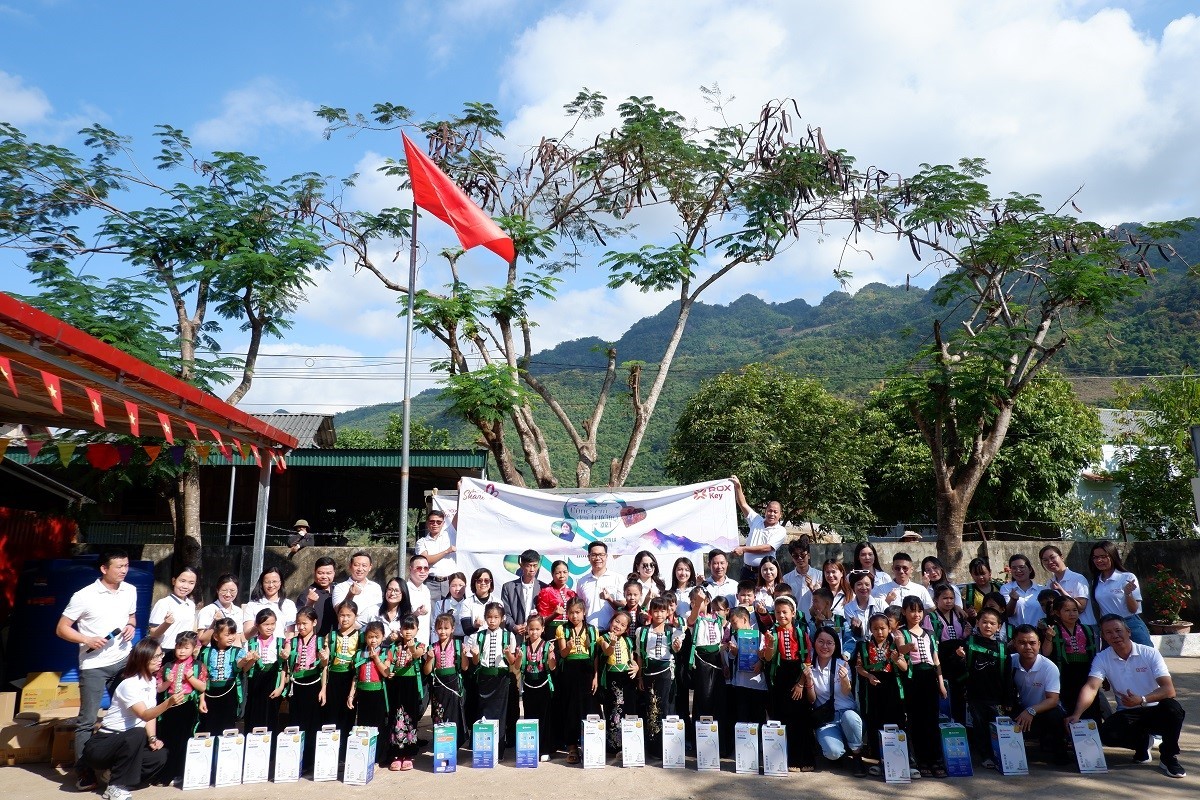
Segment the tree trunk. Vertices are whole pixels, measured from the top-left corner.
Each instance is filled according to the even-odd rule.
[[[526,461],[533,472],[534,479],[538,488],[555,488],[560,484],[553,472],[545,439],[533,418],[531,409],[527,403],[513,409],[510,415],[522,446]]]
[[[188,566],[199,569],[201,557],[201,539],[199,513],[200,489],[199,466],[194,466],[178,478],[176,495],[174,499],[175,516],[175,551],[173,561],[176,567]]]
[[[506,484],[524,487],[526,483],[523,476],[517,469],[513,460],[511,452],[503,438],[503,422],[488,423],[484,421],[476,421],[476,426],[480,431],[485,442],[497,463],[502,478]]]
[[[939,490],[936,497],[937,519],[937,553],[945,568],[947,574],[963,575],[959,568],[963,560],[963,528],[973,491],[964,498],[963,494],[956,491],[944,492]]]

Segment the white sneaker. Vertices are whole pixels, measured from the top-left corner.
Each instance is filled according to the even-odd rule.
[[[132,794],[128,791],[118,786],[110,784],[107,788],[103,795],[104,800],[131,800]]]
[[[549,762],[550,760],[550,755],[548,754],[542,754],[539,759],[540,762]]]

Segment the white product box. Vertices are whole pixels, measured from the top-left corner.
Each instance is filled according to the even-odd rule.
[[[356,786],[367,785],[374,778],[378,740],[378,729],[370,726],[355,726],[348,739],[343,777],[343,783]]]
[[[642,721],[639,717],[626,716],[622,721],[622,767],[645,767],[645,747],[644,730]]]
[[[218,739],[216,750],[216,765],[214,787],[240,785],[242,777],[245,740],[238,729],[226,729]]]
[[[606,763],[605,722],[599,715],[588,715],[586,719],[581,721],[582,731],[583,767],[587,769],[604,768]]]
[[[212,770],[214,759],[215,743],[213,738],[207,733],[198,733],[188,741],[186,748],[184,771],[182,786],[184,790],[207,788],[211,785]]]
[[[504,734],[498,729],[498,721],[481,718],[472,726],[472,768],[494,768],[499,760],[500,736]]]
[[[881,752],[881,761],[886,783],[905,784],[911,783],[910,765],[907,734],[896,725],[885,725],[880,732]]]
[[[717,721],[710,717],[704,716],[695,722],[696,740],[696,762],[698,771],[720,771],[720,748]]]
[[[313,782],[330,781],[336,781],[338,777],[341,737],[341,733],[335,725],[330,724],[322,727],[316,734],[313,774]]]
[[[663,719],[662,725],[663,733],[663,751],[662,766],[666,769],[683,769],[686,765],[686,725],[677,715],[669,715]]]
[[[1086,774],[1106,773],[1108,770],[1102,744],[1100,738],[1098,725],[1094,720],[1082,719],[1070,724],[1071,736],[1080,772]]]
[[[991,725],[991,739],[994,758],[999,772],[1004,776],[1029,774],[1023,733],[1017,731],[1011,718],[1002,716],[997,718]]]
[[[297,782],[302,772],[306,734],[296,726],[288,726],[276,737],[275,746],[275,765],[273,783],[284,783]]]
[[[759,734],[760,726],[756,723],[739,722],[735,724],[735,772],[742,774],[758,774],[760,757],[759,742]]]
[[[784,777],[788,776],[788,746],[786,726],[777,721],[769,721],[761,727],[762,753],[763,774],[767,776]]]
[[[269,773],[271,756],[272,734],[264,727],[257,727],[245,736],[245,745],[243,761],[242,784],[265,783],[269,778]]]

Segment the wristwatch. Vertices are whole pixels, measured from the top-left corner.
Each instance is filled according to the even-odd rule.
[[[152,745],[158,741],[158,737],[154,735],[150,735],[147,739],[148,744]]]
[[[1032,717],[1036,717],[1037,713],[1036,708],[1032,707],[1027,707],[1026,712]]]

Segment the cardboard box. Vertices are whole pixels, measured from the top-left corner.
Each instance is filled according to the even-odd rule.
[[[592,714],[581,721],[582,731],[583,768],[588,769],[594,769],[606,767],[605,721],[598,715]]]
[[[1097,723],[1093,720],[1083,719],[1070,724],[1071,737],[1079,769],[1082,774],[1091,774],[1106,773],[1108,770]]]
[[[756,723],[739,722],[735,724],[735,772],[741,774],[758,774],[760,758],[759,739],[759,730],[760,726]]]
[[[303,762],[306,734],[296,726],[287,726],[275,739],[275,764],[273,782],[278,783],[289,783],[299,781],[303,768]]]
[[[1029,774],[1023,733],[1017,731],[1011,718],[1000,716],[991,725],[991,740],[994,758],[999,772],[1004,776]]]
[[[183,790],[190,790],[208,788],[211,784],[215,749],[214,740],[208,733],[198,733],[186,744],[184,771],[182,785]]]
[[[456,723],[446,723],[434,726],[433,772],[438,773],[452,773],[456,771],[457,765],[458,736]]]
[[[761,729],[763,774],[767,776],[784,777],[788,776],[788,746],[786,726],[777,721],[768,721]]]
[[[257,727],[245,736],[245,746],[243,760],[242,784],[266,783],[269,777],[269,773],[272,742],[272,734],[264,727]]]
[[[76,725],[75,720],[57,720],[47,726],[53,730],[50,763],[57,765],[66,765],[71,764],[75,761],[74,744]]]
[[[662,766],[666,769],[684,769],[686,765],[686,724],[676,715],[669,715],[662,721],[663,737],[663,749]]]
[[[216,750],[216,764],[214,786],[219,787],[240,785],[242,776],[245,745],[245,740],[238,729],[226,729],[218,739]]]
[[[949,777],[971,777],[973,773],[972,757],[969,748],[966,727],[959,723],[950,722],[939,724],[944,763]]]
[[[539,721],[520,718],[516,723],[516,767],[521,768],[537,768],[539,764],[540,752]]]
[[[909,753],[906,732],[895,725],[885,725],[880,732],[880,741],[881,763],[883,770],[885,782],[896,784],[911,784],[911,779]]]
[[[645,757],[645,743],[643,722],[639,717],[627,716],[622,719],[622,746],[621,750],[623,767],[644,767],[646,762]]]
[[[316,734],[313,775],[313,781],[336,781],[338,777],[341,740],[341,733],[335,725],[329,724],[323,726]]]
[[[343,782],[348,785],[362,786],[371,782],[375,772],[378,741],[378,729],[370,726],[355,726],[347,742]]]
[[[737,668],[739,672],[752,672],[760,660],[758,645],[761,637],[757,631],[749,630],[738,630],[737,635],[737,644],[738,648],[737,659]]]
[[[703,716],[695,722],[696,742],[696,762],[698,771],[720,771],[720,749],[718,731],[718,723],[711,717]]]
[[[54,731],[53,726],[37,724],[28,724],[22,721],[14,721],[0,729],[0,763],[9,765],[47,762],[50,758],[53,743]]]
[[[62,704],[58,702],[61,673],[53,672],[37,672],[28,674],[24,680],[16,682],[21,689],[18,713],[43,711],[58,707]],[[78,685],[74,684],[75,701],[73,705],[78,706]]]
[[[504,735],[498,730],[498,721],[482,718],[472,726],[472,768],[494,768],[499,760],[500,735]]]
[[[17,704],[17,692],[0,692],[0,726],[4,726],[11,722],[15,719]]]

